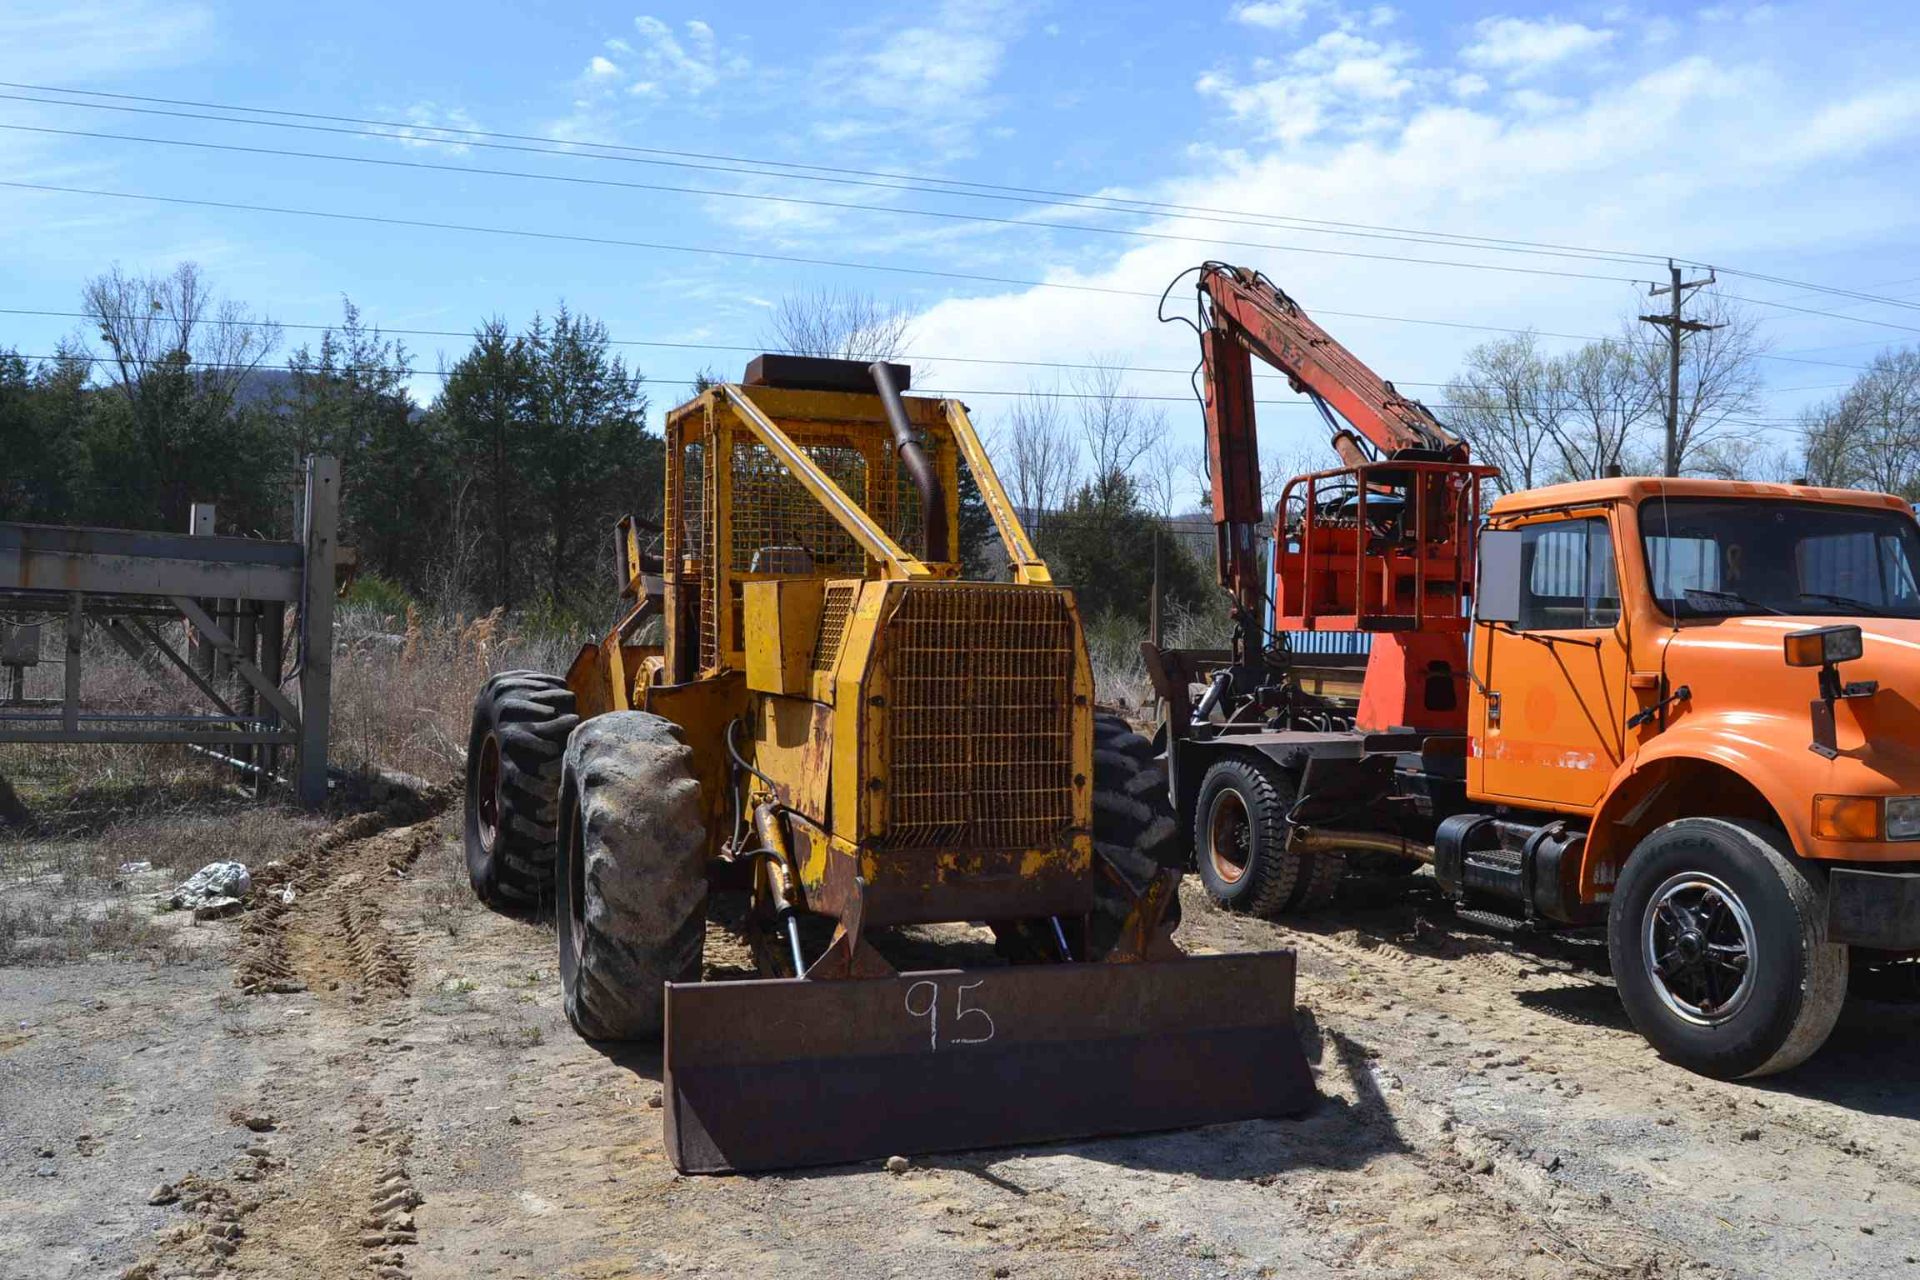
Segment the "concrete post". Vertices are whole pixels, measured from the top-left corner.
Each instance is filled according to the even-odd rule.
[[[302,805],[318,808],[326,801],[339,491],[339,468],[337,458],[315,455],[307,460],[304,499],[305,584],[300,617],[300,687],[301,735],[298,765],[297,792]]]

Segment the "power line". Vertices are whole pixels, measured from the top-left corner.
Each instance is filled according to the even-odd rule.
[[[729,169],[714,165],[684,164],[662,160],[641,160],[640,163],[674,164],[675,166],[787,179],[842,182],[851,185],[878,186],[894,190],[987,198],[983,193],[1002,193],[991,197],[1044,205],[1061,201],[1098,202],[1075,206],[1109,212],[1209,217],[1217,214],[1209,220],[1226,221],[1236,225],[1272,226],[1304,231],[1323,230],[1328,234],[1407,240],[1412,242],[1491,250],[1529,252],[1589,260],[1615,261],[1632,265],[1661,260],[1660,256],[1638,252],[1603,250],[1589,247],[1418,230],[1370,224],[1306,218],[1291,215],[1261,215],[1248,212],[898,173],[608,143],[555,143],[554,140],[504,132],[0,81],[0,86],[82,96],[203,108],[226,112],[245,112],[304,120],[328,120],[402,131],[379,133],[358,129],[321,128],[275,120],[248,119],[229,115],[202,115],[54,98],[36,98],[17,94],[0,94],[0,98],[56,106],[127,112],[254,126],[303,129],[413,143],[487,147],[548,155],[613,160],[633,159],[632,156],[599,154],[609,151],[758,165],[760,169]],[[1252,242],[1208,241],[1199,238],[1074,224],[1053,224],[1024,219],[997,219],[979,215],[807,200],[800,198],[666,186],[601,182],[600,185],[624,185],[651,190],[668,190],[735,198],[764,199],[799,204],[843,207],[934,217],[1136,236],[1154,239],[1193,240],[1201,243],[1242,244],[1244,246],[1500,271],[1526,270],[1492,265],[1313,249],[1302,246],[1260,245]],[[1818,293],[1827,293],[1875,304],[1920,309],[1920,303],[1733,268],[1720,268],[1725,273]],[[465,167],[402,163],[316,153],[284,152],[287,155],[339,161],[401,164],[403,167],[444,168],[454,172],[499,173],[554,181],[597,181]],[[265,149],[10,125],[8,128],[240,151]],[[893,179],[887,182],[852,182],[850,178],[815,178],[806,173],[772,172],[764,165],[821,174],[856,175],[876,179]],[[1806,310],[1805,313],[1903,329],[1906,327],[1823,311]],[[1537,269],[1538,274],[1618,281],[1624,278],[1587,275],[1582,273],[1560,273]],[[1781,303],[1741,298],[1738,300],[1787,310],[1801,310]],[[421,131],[453,135],[458,141],[420,137]],[[539,146],[506,146],[486,139],[507,139]],[[1709,265],[1692,259],[1669,259],[1683,264],[1702,267]],[[1762,358],[1791,360],[1785,355],[1769,355]],[[1821,361],[1790,361],[1798,363],[1835,364]],[[903,268],[867,267],[880,270],[907,270]],[[1000,282],[994,277],[978,278]],[[1067,287],[1042,284],[1039,287]],[[594,152],[578,148],[592,147]],[[1575,336],[1542,334],[1542,336]]]
[[[914,174],[611,143],[567,143],[537,136],[441,125],[0,81],[2,87],[49,93],[284,118],[277,121],[159,111],[94,102],[0,94],[0,98],[58,106],[150,114],[265,127],[298,127],[289,120],[327,121],[401,131],[322,130],[408,142],[490,147],[496,140],[537,145],[503,148],[552,155],[613,160],[642,156],[749,166],[718,171],[795,180],[823,181],[977,198],[1012,199],[1031,204],[1057,204],[1063,201],[1095,211],[1201,217],[1244,225],[1285,227],[1297,230],[1327,229],[1328,234],[1407,239],[1417,242],[1644,264],[1670,260],[1704,270],[1710,263],[1649,253],[1323,219],[991,183]],[[1831,294],[1873,304],[1920,309],[1920,302],[1723,266],[1722,273],[1807,291]],[[715,163],[677,166],[715,170]],[[423,131],[459,139],[421,137]],[[671,163],[657,158],[643,163]]]
[[[218,111],[284,117],[280,120],[247,119],[230,115],[204,115],[0,93],[0,98],[62,106],[169,116],[262,127],[297,128],[420,143],[474,146],[594,159],[617,160],[770,177],[1044,205],[1066,202],[1093,211],[1197,217],[1237,225],[1283,227],[1299,230],[1327,229],[1328,234],[1415,239],[1420,242],[1640,263],[1666,261],[1665,255],[1321,219],[909,174],[612,143],[569,143],[537,136],[457,127],[0,81],[0,87]],[[288,120],[323,121],[401,131],[381,133],[290,124]],[[422,131],[453,135],[454,139],[420,137]]]
[[[1069,371],[1098,371],[1191,377],[1193,368],[1143,366],[1097,362],[1045,361],[911,352],[907,358],[929,364],[970,364]],[[765,345],[751,345],[606,338],[609,346],[747,354],[806,354],[801,352],[780,351]],[[279,329],[324,333],[341,331],[341,325],[307,322],[227,320],[213,317],[199,319],[198,324],[223,327],[270,323]],[[475,335],[469,330],[444,330],[388,327],[376,325],[369,327],[376,336],[470,339]],[[95,321],[100,317],[88,311],[0,307],[0,314]],[[1806,386],[1763,389],[1778,394],[1800,391],[1837,389],[1851,384],[1819,384]],[[1393,379],[1398,387],[1446,387],[1452,383]],[[1288,379],[1284,373],[1255,371],[1255,380],[1279,381]],[[1441,323],[1402,317],[1368,317],[1411,323]],[[1318,315],[1353,315],[1315,309]],[[1531,330],[1497,330],[1520,335]],[[1036,388],[1033,394],[1049,394]]]
[[[921,276],[975,283],[986,283],[1154,299],[1157,293],[1092,285],[1042,281],[918,267],[858,262],[702,246],[693,246],[517,228],[502,228],[427,220],[158,195],[5,180],[0,180],[0,187],[185,206],[475,234],[724,257]]]
[[[1848,321],[1912,333],[1920,333],[1920,326],[1904,325],[1889,321],[1850,315],[1841,312],[1800,307],[1781,302],[1743,297],[1722,292],[1720,296],[1729,300],[1794,312],[1801,314]]]
[[[1022,398],[1031,396],[1041,399],[1077,401],[1089,400],[1152,403],[1193,404],[1192,395],[1063,391],[1056,390],[1006,389],[915,388],[928,395],[962,399],[969,397]],[[426,370],[400,366],[346,365],[331,371],[307,371],[308,377],[341,379],[349,375],[382,375],[397,379],[424,377],[446,380],[454,376],[452,370]],[[98,365],[167,366],[175,363],[164,357],[132,357],[100,356],[71,352],[52,355],[13,354],[22,361],[57,364],[64,362]],[[282,366],[188,360],[182,371],[207,370],[224,372],[290,374],[295,371]],[[1314,409],[1310,400],[1255,399],[1254,404],[1265,407]],[[1782,417],[1766,419],[1728,418],[1723,421],[1757,427],[1791,424],[1799,419]],[[659,379],[640,376],[642,386],[698,386],[694,379]],[[1443,411],[1466,407],[1454,404],[1438,403],[1428,407]]]
[[[1182,243],[1342,257],[1368,260],[1629,284],[1645,283],[1637,278],[1588,273],[1252,241],[1229,240],[1132,229],[829,200],[694,187],[387,158],[358,156],[190,140],[2,123],[0,130],[371,166],[633,190],[676,193],[821,208],[862,211],[963,222]]]

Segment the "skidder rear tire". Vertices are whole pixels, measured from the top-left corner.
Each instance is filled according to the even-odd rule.
[[[1184,870],[1185,859],[1170,801],[1165,767],[1157,761],[1152,744],[1117,715],[1095,714],[1093,822],[1095,856],[1121,875],[1136,891],[1144,889],[1156,873],[1165,869]],[[1096,866],[1097,888],[1085,959],[1100,959],[1113,947],[1132,904],[1127,894]],[[1163,917],[1164,924],[1177,926],[1181,917],[1177,892]]]
[[[585,720],[573,734],[564,758],[561,787],[561,837],[556,916],[564,1008],[575,1030],[590,1040],[645,1040],[659,1037],[664,1024],[664,983],[700,977],[708,894],[705,817],[691,753],[677,724],[644,712],[613,712]]]
[[[529,910],[539,906],[552,881],[561,762],[569,735],[578,723],[574,696],[560,676],[514,670],[490,678],[474,701],[466,773],[464,847],[470,882],[479,899],[496,909]]]
[[[1817,871],[1795,857],[1784,834],[1767,826],[1733,819],[1689,818],[1668,823],[1644,839],[1628,858],[1609,907],[1608,936],[1611,965],[1623,1004],[1635,1026],[1662,1056],[1692,1071],[1722,1079],[1770,1075],[1800,1064],[1827,1040],[1847,993],[1848,947],[1827,941],[1824,890]]]

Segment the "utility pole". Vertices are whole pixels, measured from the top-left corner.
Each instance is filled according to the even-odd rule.
[[[1650,288],[1650,297],[1671,296],[1671,310],[1665,314],[1646,314],[1638,317],[1642,321],[1668,330],[1669,368],[1663,475],[1670,477],[1677,476],[1679,467],[1678,433],[1680,373],[1683,335],[1687,333],[1707,331],[1725,326],[1688,320],[1683,317],[1683,303],[1687,292],[1716,282],[1712,269],[1704,280],[1682,281],[1682,269],[1669,259],[1670,284],[1663,286],[1655,285]]]

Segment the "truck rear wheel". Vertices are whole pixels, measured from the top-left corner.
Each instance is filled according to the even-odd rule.
[[[574,733],[565,754],[561,785],[561,855],[556,887],[556,919],[564,1007],[570,1022],[586,1039],[639,1040],[658,1037],[664,1024],[664,982],[698,979],[702,960],[708,891],[705,862],[706,826],[692,755],[677,724],[643,712],[612,712],[588,719]]]
[[[1794,854],[1782,833],[1759,824],[1727,819],[1687,818],[1662,826],[1635,848],[1617,885],[1609,912],[1609,951],[1622,1002],[1635,1026],[1664,1057],[1701,1074],[1726,1079],[1766,1075],[1796,1067],[1824,1043],[1840,1013],[1847,986],[1848,948],[1826,941],[1824,891]]]
[[[523,910],[537,907],[551,884],[562,754],[577,720],[574,696],[560,677],[531,671],[509,671],[488,679],[473,705],[466,773],[464,847],[470,882],[477,895],[491,907]]]
[[[1297,785],[1287,773],[1265,758],[1236,754],[1216,761],[1203,776],[1195,809],[1193,843],[1196,868],[1209,895],[1222,908],[1270,917],[1320,908],[1330,902],[1346,868],[1340,853],[1289,851],[1286,846],[1291,827],[1286,817],[1297,799]]]

